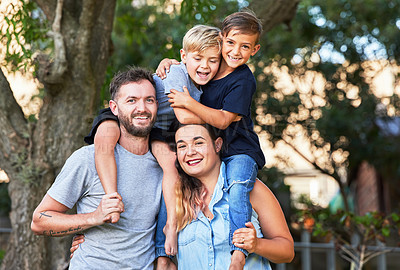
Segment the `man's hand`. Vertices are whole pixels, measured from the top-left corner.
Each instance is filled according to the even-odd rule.
[[[108,194],[107,194],[103,196],[101,201],[99,205],[95,211],[93,213],[94,223],[97,225],[101,225],[106,222],[111,222],[111,213],[116,212],[120,213],[124,212],[124,206],[122,202],[122,197],[116,192]]]

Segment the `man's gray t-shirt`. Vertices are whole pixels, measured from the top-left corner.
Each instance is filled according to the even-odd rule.
[[[162,81],[157,75],[153,75],[156,85],[156,97],[159,105],[158,107],[157,118],[156,122],[154,126],[161,129],[167,130],[175,118],[175,115],[173,109],[168,101],[169,99],[167,95],[169,94],[171,89],[183,92],[183,86],[187,87],[191,97],[197,101],[200,101],[200,97],[202,93],[202,90],[197,88],[194,84],[189,75],[186,68],[186,64],[181,63],[178,65],[171,65],[170,70],[167,74],[167,77]]]
[[[108,223],[85,230],[85,240],[75,252],[70,264],[70,269],[153,269],[153,262],[155,258],[155,246],[154,239],[157,217],[160,208],[162,171],[152,154],[148,152],[144,155],[134,155],[117,143],[115,154],[118,170],[118,191],[121,195],[124,203],[125,209],[119,221],[114,224]],[[81,148],[74,152],[67,161],[47,194],[70,209],[76,204],[78,213],[89,213],[95,211],[105,193],[97,173],[94,160],[94,145],[89,145]]]

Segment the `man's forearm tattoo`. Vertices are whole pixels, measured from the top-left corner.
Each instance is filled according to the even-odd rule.
[[[43,231],[43,235],[50,236],[63,236],[69,234],[83,231],[83,228],[81,226],[77,226],[79,227],[73,228],[72,227],[66,230],[56,232],[52,230],[47,231]]]
[[[53,217],[50,215],[45,213],[48,211],[43,211],[45,212],[41,212],[40,215],[39,219],[43,217],[43,216],[48,217]]]

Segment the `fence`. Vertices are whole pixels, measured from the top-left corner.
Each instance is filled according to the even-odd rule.
[[[326,265],[319,268],[319,269],[330,270],[336,270],[336,258],[337,254],[335,245],[333,241],[326,243],[315,243],[311,242],[311,236],[309,232],[303,231],[301,235],[301,242],[295,242],[294,246],[296,254],[300,254],[301,258],[301,270],[312,270],[312,253],[325,253],[326,259]],[[386,250],[392,253],[400,253],[400,248],[385,247],[384,243],[380,243],[379,246],[367,246],[368,250]],[[377,256],[377,266],[376,270],[387,270],[387,266],[386,257],[387,253],[384,253]],[[0,236],[5,236],[8,240],[8,235],[11,231],[11,228],[0,228]],[[277,264],[275,270],[286,270],[287,266],[286,264]],[[353,244],[357,244],[357,236],[352,239]],[[0,237],[0,240],[6,240],[2,237]],[[2,243],[3,245],[6,243]]]
[[[311,234],[307,231],[303,231],[301,235],[301,242],[295,242],[294,248],[295,247],[296,254],[300,254],[301,258],[301,262],[302,270],[312,270],[312,252],[325,253],[326,259],[326,265],[319,268],[319,269],[330,270],[336,270],[336,258],[337,254],[335,245],[333,241],[326,243],[315,243],[311,242]],[[366,250],[374,251],[372,250],[381,251],[388,251],[377,256],[376,264],[377,266],[376,270],[387,270],[387,263],[386,256],[388,252],[392,253],[400,253],[400,248],[390,247],[386,247],[383,243],[379,243],[378,246],[368,246]],[[287,266],[286,264],[276,264],[276,270],[285,270]],[[357,244],[359,240],[357,236],[354,236],[352,240],[352,244]]]

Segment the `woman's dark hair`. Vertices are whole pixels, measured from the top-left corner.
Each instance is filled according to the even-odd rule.
[[[195,177],[188,175],[182,168],[176,159],[176,165],[179,175],[179,181],[176,186],[176,202],[177,224],[177,230],[180,231],[188,224],[197,217],[199,211],[203,210],[204,206],[204,198],[206,194],[206,191],[201,181]],[[210,125],[206,124],[198,124],[206,128],[213,142],[220,136],[221,132],[220,130]],[[171,125],[169,130],[171,134],[175,134],[177,130],[185,126],[189,126],[186,124],[182,124],[175,120]],[[173,148],[176,152],[176,143],[174,143]],[[168,139],[171,141],[171,138]]]

